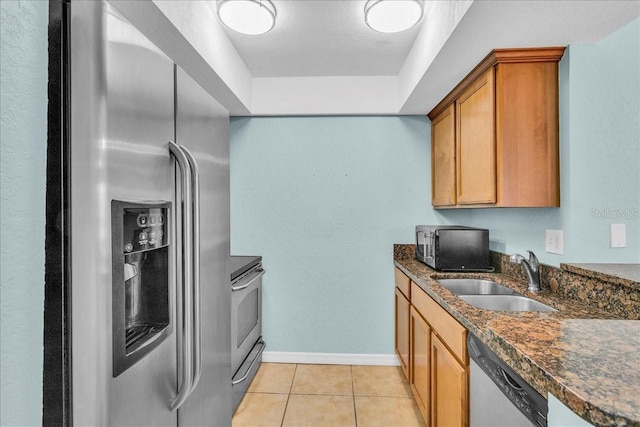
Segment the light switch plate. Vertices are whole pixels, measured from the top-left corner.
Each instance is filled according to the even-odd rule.
[[[626,247],[626,224],[610,224],[610,248],[621,248]]]
[[[548,253],[552,253],[556,254],[563,255],[563,230],[555,230],[547,229],[545,236],[545,251]]]

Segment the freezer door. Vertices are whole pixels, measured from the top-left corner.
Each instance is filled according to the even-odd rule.
[[[229,119],[228,112],[180,68],[176,66],[176,143],[185,147],[193,156],[198,164],[200,193],[200,218],[199,231],[200,278],[201,346],[200,354],[202,370],[200,380],[189,397],[179,410],[179,424],[189,426],[205,425],[218,426],[231,426],[231,393],[230,318],[231,291],[229,284],[230,272],[228,266],[230,249],[229,194],[229,150],[228,135]]]
[[[131,25],[106,1],[75,1],[70,3],[71,77],[70,81],[71,179],[71,232],[72,410],[73,424],[80,426],[99,425],[176,426],[178,414],[169,410],[170,402],[177,392],[175,330],[155,349],[114,378],[112,354],[112,273],[111,200],[138,201],[168,201],[175,207],[173,162],[169,155],[168,142],[174,138],[174,73],[172,61]],[[176,258],[173,252],[169,257],[169,315],[171,323],[175,321]],[[175,224],[169,228],[171,247],[175,249]]]

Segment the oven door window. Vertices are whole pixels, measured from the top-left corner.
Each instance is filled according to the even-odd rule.
[[[236,340],[236,348],[240,347],[258,323],[259,317],[259,289],[254,287],[248,294],[244,296],[238,307],[238,313],[237,320],[238,324]]]

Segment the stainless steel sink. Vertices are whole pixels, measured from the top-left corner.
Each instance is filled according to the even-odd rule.
[[[476,279],[439,279],[438,283],[456,295],[494,295],[515,294],[516,292],[509,288],[492,281]]]
[[[479,308],[491,310],[504,311],[559,311],[554,308],[522,295],[507,287],[489,280],[473,279],[439,279],[438,283],[469,304]]]
[[[510,295],[459,295],[459,298],[476,307],[489,310],[508,311],[559,311],[554,308],[524,296],[517,294]]]

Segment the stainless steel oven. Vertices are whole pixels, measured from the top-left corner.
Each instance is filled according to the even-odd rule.
[[[265,272],[262,267],[262,257],[236,257],[231,257],[231,287],[232,293],[231,316],[231,344],[233,400],[234,411],[241,400],[258,368],[262,359],[262,352],[266,346],[262,338],[262,277]]]

